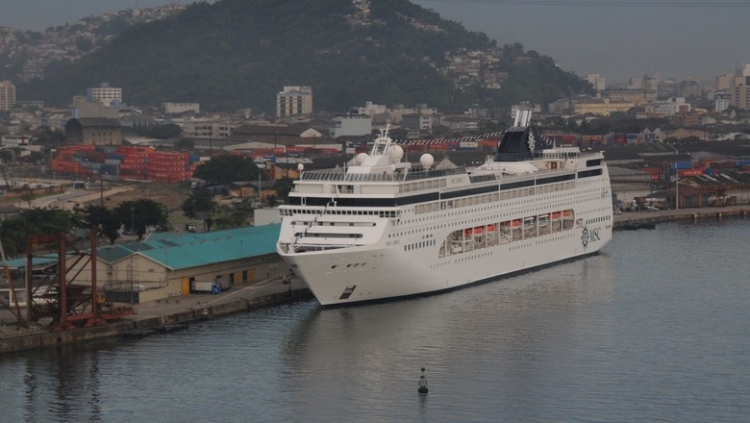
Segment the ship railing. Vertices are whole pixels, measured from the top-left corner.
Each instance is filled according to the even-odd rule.
[[[302,173],[301,180],[310,181],[336,181],[359,182],[391,182],[410,181],[422,179],[434,178],[465,173],[466,169],[462,167],[457,168],[436,170],[424,170],[410,171],[404,175],[398,172],[390,173],[377,173],[355,174],[346,173],[344,169],[338,170],[338,169],[314,171],[307,171]]]

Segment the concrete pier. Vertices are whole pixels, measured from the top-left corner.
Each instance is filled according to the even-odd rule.
[[[746,217],[750,212],[750,205],[745,204],[731,206],[688,209],[651,211],[627,212],[615,215],[613,228],[614,230],[649,229],[653,229],[657,224],[667,222],[693,220],[714,219],[720,220],[729,217]]]
[[[243,312],[267,306],[290,302],[299,299],[308,299],[312,296],[302,282],[295,278],[287,284],[281,279],[266,280],[252,285],[236,285],[229,290],[219,294],[193,294],[162,301],[134,305],[135,314],[105,325],[71,330],[54,331],[49,328],[38,325],[22,328],[8,325],[0,327],[0,354],[4,353],[76,343],[112,337],[123,336],[134,332],[167,327],[171,325],[185,324],[224,315]]]

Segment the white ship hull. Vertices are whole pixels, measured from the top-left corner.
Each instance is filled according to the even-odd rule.
[[[326,305],[378,300],[424,294],[453,289],[481,281],[558,262],[596,253],[611,239],[611,223],[598,229],[600,238],[584,247],[581,240],[583,229],[578,230],[563,238],[555,239],[555,235],[536,238],[519,246],[509,244],[478,250],[466,257],[437,259],[434,248],[407,254],[397,248],[384,247],[374,248],[366,247],[300,255],[286,256],[285,259],[303,279],[321,304]],[[350,287],[356,287],[348,298],[342,300],[341,295]],[[365,266],[345,267],[351,263],[365,263]]]

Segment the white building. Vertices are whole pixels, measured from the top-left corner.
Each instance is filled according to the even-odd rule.
[[[9,81],[2,81],[0,84],[0,111],[8,111],[12,109],[16,102],[16,89],[14,85]]]
[[[111,106],[113,102],[122,102],[122,88],[110,87],[108,83],[104,82],[98,87],[87,89],[87,98],[92,101],[97,101],[107,106]]]
[[[182,128],[184,137],[194,139],[216,139],[225,138],[231,135],[235,127],[232,123],[217,121],[209,119],[190,119],[192,120],[177,121],[173,121]]]
[[[335,139],[341,136],[360,136],[372,134],[372,120],[370,117],[362,116],[356,116],[354,117],[337,117],[333,119],[335,125],[329,131],[329,135],[331,138]]]
[[[308,86],[285,86],[281,92],[277,93],[277,117],[283,118],[292,116],[309,115],[313,113],[313,101],[312,88]]]
[[[659,101],[654,102],[645,106],[647,113],[654,113],[666,116],[673,116],[679,113],[689,113],[692,109],[690,103],[687,103],[683,97],[679,97],[675,98],[671,98],[667,100]]]
[[[165,114],[180,114],[188,112],[192,112],[195,114],[200,114],[200,108],[199,103],[182,103],[166,102],[161,104]]]
[[[600,76],[599,74],[589,73],[584,79],[591,83],[595,90],[599,92],[603,91],[606,87],[605,82],[605,78]]]
[[[376,115],[383,114],[387,112],[387,108],[385,105],[381,105],[375,104],[367,100],[364,107],[355,108],[351,109],[352,114],[363,116],[368,116],[372,118]]]

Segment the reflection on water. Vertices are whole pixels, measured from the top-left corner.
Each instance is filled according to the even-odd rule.
[[[206,421],[418,421],[441,422],[470,421],[743,421],[750,413],[750,290],[746,284],[750,266],[741,254],[750,236],[750,222],[738,221],[661,225],[654,231],[620,232],[602,254],[441,295],[345,308],[322,309],[313,301],[263,309],[243,315],[192,325],[188,331],[131,341],[89,344],[0,357],[4,401],[1,421],[56,422],[83,421],[122,422],[149,420],[163,422]],[[425,367],[431,393],[424,398],[416,394],[421,367]]]
[[[395,409],[395,414],[406,413],[412,408],[421,367],[426,367],[431,386],[429,398],[439,398],[447,393],[471,392],[474,399],[465,406],[454,404],[452,411],[472,415],[477,399],[485,398],[489,403],[485,407],[504,409],[517,406],[516,397],[530,394],[552,376],[549,372],[540,372],[540,367],[565,365],[566,355],[558,355],[556,351],[576,349],[577,331],[589,331],[584,309],[609,303],[612,289],[612,276],[609,254],[601,255],[445,294],[410,300],[345,308],[324,309],[314,308],[290,334],[285,345],[284,364],[291,370],[289,384],[306,393],[305,401],[295,402],[296,414],[304,415],[318,408],[334,409],[343,397],[376,415]],[[394,392],[400,400],[394,402]]]

